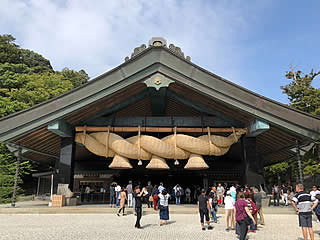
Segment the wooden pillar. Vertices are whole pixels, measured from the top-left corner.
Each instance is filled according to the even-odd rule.
[[[56,170],[54,178],[54,192],[58,191],[57,190],[57,187],[59,183],[65,184],[69,184],[69,187],[71,191],[73,190],[74,168],[75,143],[73,137],[62,137],[61,140],[61,144],[60,157],[58,161],[57,159],[56,166]]]
[[[242,183],[245,184],[253,185],[259,187],[259,186],[264,184],[264,167],[263,158],[257,154],[256,143],[256,137],[244,137],[240,140],[242,140],[243,162],[243,170],[244,174],[242,179]]]

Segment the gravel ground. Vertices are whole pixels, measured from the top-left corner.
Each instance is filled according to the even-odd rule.
[[[225,232],[224,217],[220,215],[218,224],[213,224],[214,230],[201,231],[198,215],[192,214],[171,214],[168,226],[159,226],[159,220],[158,215],[154,214],[143,216],[141,221],[142,229],[134,229],[135,217],[132,215],[123,216],[119,217],[113,214],[87,214],[83,215],[79,214],[51,214],[45,214],[41,215],[33,214],[18,214],[10,215],[2,214],[0,220],[0,228],[1,230],[0,239],[11,240],[25,240],[34,239],[38,240],[42,239],[59,240],[65,239],[70,240],[76,239],[101,240],[99,239],[116,240],[124,239],[137,240],[149,240],[153,239],[166,240],[183,239],[181,240],[198,239],[217,239],[222,240],[237,239],[234,231]],[[296,215],[281,215],[269,214],[265,216],[266,225],[259,227],[258,233],[249,233],[249,239],[270,240],[303,240]],[[314,222],[315,239],[319,239],[320,229],[320,223]]]

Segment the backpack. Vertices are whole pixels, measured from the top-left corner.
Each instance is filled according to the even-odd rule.
[[[180,197],[181,195],[181,189],[179,188],[177,188],[177,190],[175,194],[176,197]]]
[[[252,212],[251,210],[252,215],[256,214],[258,210],[257,209],[256,204],[251,200],[253,199],[249,199],[250,202],[252,207]]]

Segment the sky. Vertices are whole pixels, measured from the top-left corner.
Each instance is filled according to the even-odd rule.
[[[288,103],[287,97],[279,87],[290,82],[284,76],[291,66],[308,74],[313,69],[320,71],[320,19],[319,15],[320,0],[303,1],[299,0],[198,0],[163,0],[159,1],[145,0],[110,0],[106,1],[78,0],[0,0],[0,34],[12,34],[20,46],[35,51],[49,60],[56,71],[67,67],[74,70],[84,69],[92,79],[123,63],[126,56],[130,56],[135,47],[145,44],[153,37],[164,37],[168,42],[180,47],[185,54],[191,57],[192,62],[226,79],[264,96],[283,103]],[[320,86],[318,77],[315,82],[316,87]]]

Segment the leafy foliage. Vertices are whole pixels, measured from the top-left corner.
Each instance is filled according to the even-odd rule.
[[[284,93],[287,94],[292,107],[315,115],[320,116],[320,90],[312,86],[313,81],[319,74],[320,76],[320,71],[316,72],[312,70],[309,74],[305,74],[301,71],[297,71],[295,72],[291,71],[286,73],[286,78],[293,81],[284,86],[280,86]]]
[[[4,117],[8,115],[30,107],[58,96],[66,92],[87,82],[89,77],[84,70],[76,71],[65,68],[60,72],[54,71],[49,61],[39,54],[27,49],[20,48],[15,42],[15,38],[10,35],[0,35],[0,117]],[[16,157],[8,151],[4,145],[0,143],[0,203],[9,201],[12,195],[14,178],[16,169]],[[21,185],[24,175],[32,173],[32,163],[25,161],[21,163],[19,181]],[[24,192],[20,187],[18,193]]]
[[[9,202],[11,197],[13,193],[14,178],[16,170],[16,167],[17,163],[16,158],[12,153],[8,152],[4,144],[0,144],[0,199],[0,203],[5,203]],[[18,180],[18,184],[22,184],[22,180],[23,176],[30,174],[33,171],[32,166],[29,161],[21,161],[19,170],[20,174]],[[23,191],[18,185],[17,192],[18,193],[23,193]]]

